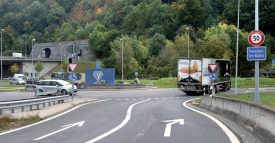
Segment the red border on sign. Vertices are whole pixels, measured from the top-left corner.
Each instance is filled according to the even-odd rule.
[[[74,73],[75,70],[78,64],[79,63],[68,63],[68,65],[67,65],[70,69],[72,74],[73,73]],[[70,65],[71,64],[76,64],[75,68],[73,70]]]
[[[215,73],[218,67],[218,64],[208,64],[209,69],[210,67],[211,73]],[[213,70],[211,67],[211,65],[214,65],[215,67]]]
[[[264,33],[262,31],[258,30],[254,30],[250,32],[248,36],[248,43],[249,41],[250,45],[255,46],[260,46],[264,43],[265,37]],[[259,34],[261,37],[261,41],[258,43],[254,43],[251,39],[253,34]]]

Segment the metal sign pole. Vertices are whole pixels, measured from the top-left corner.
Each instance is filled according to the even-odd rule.
[[[259,61],[255,61],[255,103],[258,104],[259,104],[260,95],[259,94]],[[259,3],[258,5],[258,0],[255,0],[255,30],[259,30],[259,26],[258,11],[258,7]]]
[[[72,80],[72,101],[74,98],[74,80]],[[72,74],[73,74],[73,73],[72,72]]]

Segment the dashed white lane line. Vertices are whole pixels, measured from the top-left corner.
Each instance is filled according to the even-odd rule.
[[[190,99],[192,100],[188,100],[183,103],[183,106],[191,110],[203,115],[207,117],[217,124],[225,133],[228,137],[230,139],[231,143],[240,143],[240,141],[238,139],[231,130],[230,130],[221,122],[217,119],[212,116],[202,112],[198,110],[192,108],[188,106],[187,107],[187,103],[195,99]]]
[[[91,140],[86,142],[87,143],[93,143],[100,140],[113,133],[117,131],[123,127],[127,124],[131,117],[131,113],[133,109],[134,106],[141,103],[149,101],[150,99],[142,101],[141,101],[133,104],[128,108],[125,119],[122,121],[122,123],[117,126],[109,131]]]

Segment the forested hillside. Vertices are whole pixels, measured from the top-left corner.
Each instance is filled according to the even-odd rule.
[[[176,72],[176,62],[178,57],[187,57],[188,41],[190,35],[190,53],[191,57],[225,58],[232,60],[232,69],[234,71],[236,46],[237,0],[0,0],[0,25],[5,31],[3,34],[3,41],[4,55],[9,55],[13,51],[21,52],[25,55],[29,55],[31,48],[31,41],[34,37],[38,43],[88,39],[91,53],[103,62],[105,67],[115,67],[120,75],[121,63],[121,47],[124,47],[124,69],[129,77],[136,71],[144,75],[159,76],[157,77],[175,76]],[[246,73],[254,68],[254,62],[246,62],[246,49],[249,45],[247,41],[248,32],[254,29],[254,0],[241,0],[240,27],[241,28],[239,47],[240,74]],[[270,69],[275,43],[275,27],[275,0],[260,0],[260,28],[266,35],[266,39],[265,44],[268,50],[268,60],[260,64],[262,69]]]

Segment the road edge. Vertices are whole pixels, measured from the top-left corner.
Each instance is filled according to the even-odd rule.
[[[70,110],[69,108],[65,109],[64,110],[59,112],[59,113],[52,114],[48,116],[44,117],[46,118],[41,118],[44,119],[40,121],[35,123],[31,124],[21,127],[14,129],[13,129],[0,133],[0,136],[14,132],[28,128],[33,126],[38,125],[51,120],[59,117],[64,115],[81,107],[89,104],[102,102],[107,101],[109,100],[93,100],[93,101],[85,103],[79,105],[71,106]]]
[[[197,98],[193,98],[195,99],[191,99],[186,101],[182,103],[184,107],[185,107],[191,110],[204,116],[208,118],[218,125],[222,130],[228,137],[231,142],[232,143],[241,143],[239,139],[240,138],[239,135],[237,135],[233,132],[224,124],[219,120],[216,118],[210,115],[199,110],[193,108],[187,105],[187,103],[191,102],[196,99],[199,99]]]

